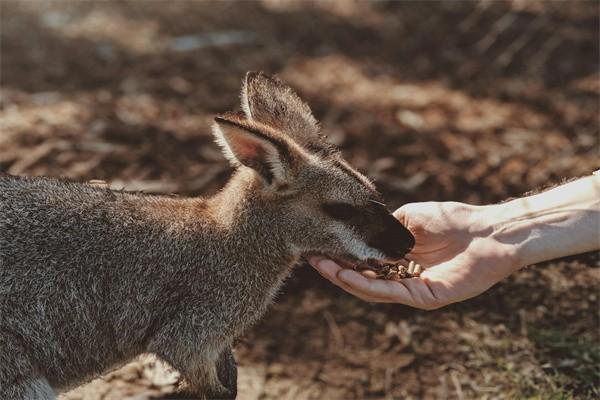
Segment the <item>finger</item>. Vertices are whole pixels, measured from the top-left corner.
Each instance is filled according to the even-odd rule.
[[[464,267],[464,260],[457,260],[453,260],[430,266],[422,271],[419,278],[425,283],[425,288],[430,291],[432,296],[436,298],[440,306],[449,304],[467,299],[476,296],[491,286],[476,277],[469,276],[469,269]]]
[[[349,271],[342,268],[337,269],[334,276],[328,275],[331,282],[338,286],[347,292],[365,301],[370,302],[386,302],[386,299],[367,295],[356,290],[340,280],[337,276],[341,271]],[[326,264],[325,268],[329,268]],[[323,263],[327,264],[326,261]]]
[[[405,226],[406,226],[407,222],[407,221],[406,205],[403,206],[395,210],[392,214],[399,222]]]
[[[309,264],[315,268],[317,268],[318,263],[322,260],[324,260],[327,258],[320,256],[312,256],[307,259],[307,260]]]
[[[398,281],[389,281],[377,279],[368,279],[354,271],[344,270],[338,273],[338,279],[347,286],[354,292],[360,293],[361,295],[376,298],[390,302],[399,302],[404,304],[413,305],[410,292],[404,287],[402,283]]]
[[[484,283],[480,282],[476,279],[469,279],[465,274],[468,272],[463,268],[457,268],[456,264],[452,262],[445,262],[424,270],[419,277],[425,281],[427,285],[438,298],[447,304],[464,300],[475,296],[490,287]]]
[[[423,279],[420,277],[415,277],[413,278],[403,279],[402,282],[407,289],[411,294],[416,307],[424,309],[431,310],[445,306],[451,302],[444,300],[436,291],[434,287],[432,287],[431,283],[427,278]]]
[[[426,281],[419,278],[404,279],[400,281],[368,280],[352,271],[340,271],[338,274],[338,279],[348,285],[355,291],[359,292],[366,296],[382,298],[388,301],[399,303],[423,309],[433,309],[446,305],[436,297]]]
[[[376,279],[370,279],[359,273],[351,270],[344,269],[333,261],[328,259],[315,257],[309,260],[309,263],[314,266],[321,275],[333,283],[349,293],[365,301],[383,303],[399,303],[422,309],[432,309],[440,307],[448,303],[441,302],[435,295],[428,280],[416,279],[404,279],[401,281],[387,281]],[[439,285],[440,284],[438,276],[432,276],[434,284]]]
[[[324,277],[330,281],[337,280],[337,272],[343,269],[337,264],[331,260],[323,258],[314,257],[314,258],[309,259],[309,263]]]
[[[308,260],[309,262],[323,277],[327,279],[335,285],[338,286],[349,293],[367,302],[381,302],[384,300],[374,297],[365,295],[354,290],[337,278],[337,274],[343,269],[338,264],[331,260],[320,257],[314,257]]]
[[[407,203],[403,205],[397,209],[393,212],[394,217],[398,219],[401,223],[404,220],[408,220],[411,215],[422,214],[430,211],[437,208],[436,203],[432,202],[415,202],[411,203]]]
[[[371,296],[356,289],[352,287],[338,279],[337,285],[350,294],[363,300],[368,302],[375,303],[389,303],[393,302],[393,301],[384,297],[376,296]],[[368,277],[364,279],[369,279]]]

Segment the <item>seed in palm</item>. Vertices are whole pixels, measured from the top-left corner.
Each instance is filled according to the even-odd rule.
[[[420,276],[423,269],[421,265],[413,261],[403,260],[402,261],[393,263],[381,262],[377,260],[370,260],[366,263],[362,263],[355,266],[355,270],[360,272],[371,271],[369,275],[375,275],[375,278],[387,280],[398,280],[411,278]]]

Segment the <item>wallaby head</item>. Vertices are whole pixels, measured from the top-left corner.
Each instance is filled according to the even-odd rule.
[[[253,199],[280,210],[285,217],[288,231],[285,235],[292,249],[300,255],[318,253],[353,263],[372,260],[389,261],[401,259],[414,246],[414,236],[392,216],[386,208],[380,195],[371,181],[350,166],[320,132],[320,128],[310,109],[291,88],[276,79],[261,73],[249,72],[246,76],[241,95],[242,113],[229,113],[216,117],[213,129],[217,142],[230,162],[240,170],[251,170],[255,173],[237,173],[232,179],[254,179],[257,183],[251,186],[255,192]]]

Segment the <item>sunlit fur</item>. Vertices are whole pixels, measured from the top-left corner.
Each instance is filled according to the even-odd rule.
[[[339,153],[324,141],[309,109],[287,85],[261,74],[251,73],[246,77],[242,99],[245,115],[225,115],[216,120],[215,135],[227,158],[237,169],[223,190],[211,198],[182,198],[113,191],[106,187],[52,179],[0,176],[0,399],[52,398],[50,387],[60,392],[85,382],[146,352],[153,353],[180,371],[185,380],[184,390],[191,396],[236,397],[236,367],[231,351],[232,340],[261,317],[292,268],[303,254],[314,252],[361,259],[385,257],[381,251],[366,244],[371,229],[367,223],[350,225],[327,216],[321,208],[325,202],[345,202],[367,211],[368,200],[378,196],[372,184],[343,161]]]

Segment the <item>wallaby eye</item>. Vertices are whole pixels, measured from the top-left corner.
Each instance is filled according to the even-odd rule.
[[[341,220],[347,220],[351,218],[356,215],[357,211],[353,205],[345,203],[326,203],[322,205],[322,207],[324,212],[328,215],[336,219]]]

